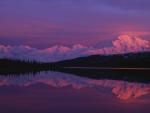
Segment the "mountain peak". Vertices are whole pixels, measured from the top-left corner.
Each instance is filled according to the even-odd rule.
[[[133,46],[140,46],[149,47],[150,46],[150,42],[141,38],[133,36],[126,35],[123,35],[119,36],[117,40],[113,41],[114,46],[117,42],[124,44],[124,45]]]
[[[81,44],[76,44],[71,47],[74,49],[80,49],[87,48],[87,47]]]
[[[60,45],[57,45],[53,46],[44,50],[49,53],[57,52],[64,53],[70,51],[70,48],[65,46]]]
[[[119,50],[119,51],[126,52],[134,52],[146,50],[150,49],[150,42],[140,38],[133,36],[126,35],[122,35],[118,37],[118,39],[112,42],[114,47],[115,48]]]

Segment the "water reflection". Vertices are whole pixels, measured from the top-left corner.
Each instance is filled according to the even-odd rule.
[[[150,84],[140,83],[132,83],[125,81],[112,80],[102,79],[104,80],[85,78],[81,77],[63,73],[57,72],[40,72],[39,74],[33,75],[34,74],[19,76],[11,76],[13,75],[7,76],[0,76],[0,85],[1,87],[6,86],[14,86],[23,87],[27,87],[38,84],[44,84],[53,87],[58,88],[62,88],[70,86],[74,89],[77,90],[86,88],[93,89],[97,92],[101,92],[107,89],[111,90],[111,93],[121,100],[125,100],[134,99],[145,95],[150,93]],[[101,89],[103,88],[104,90]]]

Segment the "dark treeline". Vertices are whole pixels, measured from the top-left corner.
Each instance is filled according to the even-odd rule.
[[[137,68],[150,68],[150,52],[144,52],[142,53],[131,53],[125,54],[109,55],[95,55],[86,57],[82,57],[70,60],[67,60],[59,62],[53,63],[53,65],[60,67],[121,67],[128,68],[132,67]]]
[[[0,59],[0,74],[3,75],[16,74],[14,75],[23,74],[34,73],[42,71],[45,71],[50,69],[49,65],[45,65],[44,63],[41,63],[33,61],[28,61],[18,60],[4,59]]]

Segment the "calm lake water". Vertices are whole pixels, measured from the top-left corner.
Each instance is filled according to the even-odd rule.
[[[150,84],[122,81],[117,80],[97,79],[93,79],[76,76],[74,75],[57,72],[43,72],[33,75],[33,74],[18,76],[13,75],[7,76],[0,76],[0,113],[150,113]]]

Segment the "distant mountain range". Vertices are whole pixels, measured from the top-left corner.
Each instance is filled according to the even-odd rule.
[[[98,55],[103,55],[120,54],[131,53],[131,52],[135,53],[140,52],[146,52],[150,51],[150,42],[137,37],[131,37],[127,35],[120,35],[117,40],[112,41],[112,45],[111,43],[109,47],[109,43],[106,44],[107,47],[104,47],[105,44],[103,44],[99,43],[93,46],[88,47],[80,44],[76,44],[71,47],[62,46],[60,45],[56,45],[52,47],[44,49],[40,49],[29,47],[31,46],[24,45],[16,46],[4,45],[0,45],[0,58],[16,59],[29,61],[48,62],[55,62],[70,59],[72,59],[85,56]]]

